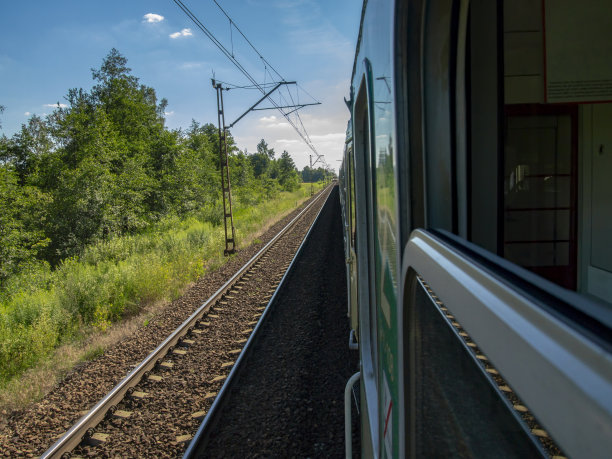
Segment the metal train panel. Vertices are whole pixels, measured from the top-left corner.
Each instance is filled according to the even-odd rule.
[[[601,178],[612,171],[607,155],[611,116],[612,65],[604,58],[612,36],[604,25],[612,16],[612,9],[602,0],[589,0],[584,8],[567,1],[414,0],[403,2],[371,0],[364,2],[351,86],[351,130],[347,135],[342,183],[349,292],[349,315],[358,336],[361,367],[363,457],[420,457],[427,454],[480,456],[494,450],[496,457],[570,454],[574,457],[605,457],[612,431],[612,264],[607,256],[612,225],[612,188]],[[573,17],[588,18],[595,26],[588,32]],[[479,395],[487,401],[478,409]]]

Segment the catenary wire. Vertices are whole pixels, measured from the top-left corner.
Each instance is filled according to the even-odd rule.
[[[266,93],[265,88],[261,86],[241,64],[205,26],[185,4],[180,0],[173,0],[174,2],[215,45],[243,74],[251,83],[265,95]],[[319,158],[321,157],[312,143],[308,134],[305,129],[298,115],[299,122],[304,132],[303,134],[298,127],[275,101],[268,96],[267,98],[271,103],[284,117],[308,146],[315,154]],[[255,50],[263,61],[267,62],[248,40],[232,20],[234,26]],[[270,66],[284,82],[285,81],[272,66]],[[228,18],[230,17],[222,10]],[[217,2],[215,2],[220,7]]]

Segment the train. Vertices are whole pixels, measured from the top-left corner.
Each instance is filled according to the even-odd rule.
[[[347,413],[358,413],[360,457],[540,457],[605,458],[612,453],[612,148],[612,5],[604,0],[364,0],[347,103],[350,113],[339,181],[347,276],[347,313],[350,323],[349,346],[359,352],[360,369],[346,386],[356,397],[347,396]],[[347,454],[353,456],[350,423],[347,418]]]

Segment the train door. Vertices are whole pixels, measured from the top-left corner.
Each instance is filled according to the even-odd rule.
[[[374,211],[372,161],[371,157],[373,130],[371,121],[369,100],[371,91],[368,86],[371,82],[371,68],[367,59],[363,66],[364,74],[355,99],[353,116],[355,177],[356,230],[356,252],[360,254],[360,261],[357,266],[358,286],[357,294],[360,337],[359,346],[361,365],[361,383],[364,388],[361,392],[362,400],[362,435],[363,449],[373,455],[378,444],[379,432],[378,393],[379,395],[378,378],[377,312],[374,286],[376,277],[374,247]]]
[[[348,314],[350,318],[351,333],[354,334],[351,338],[359,339],[359,321],[357,290],[358,269],[356,216],[355,199],[355,167],[353,141],[352,136],[350,140],[347,144],[345,157],[346,167],[346,188],[347,192],[346,219],[348,225],[347,232],[348,239],[347,243],[348,251],[348,280],[349,284],[348,293]]]

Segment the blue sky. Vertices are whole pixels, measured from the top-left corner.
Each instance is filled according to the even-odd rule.
[[[178,7],[172,0],[23,0],[19,2],[5,2],[0,11],[0,104],[7,108],[0,118],[3,134],[11,137],[32,114],[44,115],[51,112],[54,104],[62,104],[69,88],[91,89],[91,68],[97,68],[113,46],[128,59],[128,65],[140,82],[155,89],[159,98],[168,98],[166,125],[171,128],[188,127],[192,120],[216,123],[216,96],[210,82],[213,72],[218,80],[240,85],[248,84],[247,80]],[[303,102],[312,102],[307,93],[323,104],[300,110],[301,120],[317,150],[335,170],[339,165],[349,113],[342,100],[348,93],[362,2],[354,0],[217,0],[241,30],[272,66],[288,81],[296,80],[301,87],[291,93]],[[252,153],[262,137],[279,153],[287,149],[300,169],[308,163],[310,150],[277,110],[252,112],[231,129],[239,147]],[[183,0],[206,27],[228,48],[260,83],[271,80],[263,63],[236,31],[212,0]],[[224,92],[227,125],[259,98],[260,92],[245,90]]]

